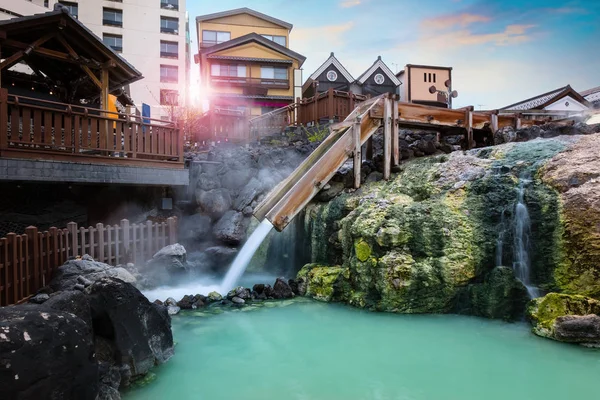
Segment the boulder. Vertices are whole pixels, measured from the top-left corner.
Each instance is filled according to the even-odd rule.
[[[222,186],[234,192],[238,191],[249,183],[254,175],[256,174],[256,170],[248,168],[244,168],[242,169],[237,169],[229,172],[224,175],[221,179]]]
[[[169,245],[163,248],[156,253],[148,264],[152,268],[158,268],[163,269],[172,274],[176,274],[184,272],[187,270],[187,253],[185,248],[181,244],[177,243],[175,244]]]
[[[201,190],[196,192],[196,199],[200,209],[202,212],[207,214],[214,218],[219,218],[232,207],[232,199],[229,190],[221,188],[208,191],[203,191]]]
[[[273,292],[272,297],[276,299],[286,299],[293,298],[294,294],[291,288],[286,280],[282,278],[277,278],[273,287]]]
[[[89,299],[95,335],[105,339],[119,356],[119,361],[129,366],[133,378],[147,373],[154,365],[161,364],[170,359],[174,352],[170,318],[165,307],[150,303],[142,293],[130,284],[113,278],[102,278],[84,290]],[[113,361],[100,359],[99,361]]]
[[[192,296],[188,295],[185,295],[178,303],[177,301],[177,305],[180,309],[187,310],[192,309],[192,306],[195,301]]]
[[[227,297],[227,299],[231,300],[235,297],[237,297],[244,300],[248,300],[251,299],[251,293],[250,289],[240,286],[235,288],[228,292]]]
[[[319,192],[315,198],[315,200],[323,202],[327,202],[334,198],[344,191],[344,183],[340,182],[332,182],[327,185]]]
[[[231,299],[231,300],[233,304],[240,306],[238,305],[243,305],[245,304],[245,300],[239,297],[236,296]]]
[[[196,187],[204,191],[208,191],[221,188],[221,184],[220,179],[216,175],[205,173],[201,173],[198,178],[196,185]]]
[[[48,300],[41,305],[40,309],[50,312],[67,312],[75,315],[85,322],[87,326],[92,326],[93,322],[88,298],[84,292],[74,290],[72,291],[65,291],[53,293]]]
[[[297,293],[302,296],[308,296],[318,300],[327,302],[334,301],[339,301],[347,295],[346,281],[349,273],[348,269],[338,266],[326,266],[314,264],[308,264],[301,269],[298,274],[296,279],[297,289]]]
[[[218,221],[213,230],[214,235],[217,239],[226,244],[236,246],[240,244],[245,238],[249,220],[244,217],[242,213],[231,210],[225,213],[222,218]]]
[[[70,260],[58,268],[58,269],[49,285],[53,291],[67,291],[75,289],[75,285],[87,286],[99,279],[107,277],[114,277],[130,283],[136,283],[135,277],[125,269],[120,267],[114,267],[107,264],[95,261],[89,256],[85,256],[81,259]]]
[[[222,295],[214,291],[208,294],[208,300],[211,302],[217,302],[222,300]]]
[[[257,178],[253,178],[243,187],[238,196],[234,199],[233,204],[234,209],[238,211],[242,211],[252,203],[263,191],[263,185]]]
[[[34,306],[0,308],[0,398],[7,399],[32,400],[36,399],[95,400],[99,389],[98,378],[98,367],[95,357],[95,352],[91,327],[79,318],[67,312],[44,311]]]
[[[597,320],[593,318],[564,318],[567,317],[581,317],[588,316],[592,314],[600,314],[600,301],[590,298],[584,296],[554,293],[550,293],[545,296],[532,300],[527,309],[528,316],[533,326],[533,332],[540,336],[561,341],[561,340],[575,342],[600,342],[600,337],[596,335]]]
[[[212,220],[209,216],[198,213],[181,219],[179,234],[180,239],[191,239],[201,241],[205,241],[210,236],[212,225]]]

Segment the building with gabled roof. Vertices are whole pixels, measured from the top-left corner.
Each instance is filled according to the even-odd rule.
[[[348,92],[351,90],[358,93],[360,91],[352,88],[355,81],[355,79],[335,56],[332,51],[329,58],[304,82],[302,89],[303,97],[308,97],[313,96],[315,92],[325,92],[331,88],[342,91]]]
[[[375,62],[364,72],[357,78],[356,82],[361,88],[361,94],[366,95],[377,96],[384,93],[388,93],[397,94],[401,82],[384,62],[379,55]]]
[[[591,103],[594,108],[600,108],[600,86],[593,88],[583,91],[579,92],[587,101]]]
[[[248,8],[240,8],[196,17],[198,37],[198,54],[194,60],[199,64],[203,91],[209,95],[209,107],[214,110],[221,110],[253,115],[259,115],[290,104],[301,95],[301,73],[300,69],[306,58],[289,48],[289,33],[294,25]]]
[[[570,112],[584,111],[590,107],[590,103],[579,93],[574,90],[569,84],[551,91],[529,98],[502,108],[502,110],[513,110],[518,111],[541,110],[564,111]]]

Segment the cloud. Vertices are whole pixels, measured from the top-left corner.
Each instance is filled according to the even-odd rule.
[[[344,0],[346,1],[341,1],[339,5],[343,8],[349,8],[357,6],[361,4],[361,1],[359,0]]]
[[[482,15],[465,13],[459,14],[444,15],[426,19],[421,22],[421,27],[428,30],[432,29],[435,30],[445,30],[459,26],[464,28],[478,22],[489,22],[492,18]]]
[[[335,51],[335,49],[341,47],[345,42],[344,34],[354,27],[354,22],[346,22],[346,23],[335,25],[329,25],[313,27],[299,28],[292,31],[291,35],[291,39],[294,43],[292,48],[300,50],[303,46],[307,51],[312,53],[315,49],[329,47],[329,49],[325,52]]]

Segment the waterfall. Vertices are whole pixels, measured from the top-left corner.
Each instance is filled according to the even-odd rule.
[[[526,287],[531,298],[540,297],[539,289],[531,285],[530,257],[529,259],[530,242],[531,222],[528,210],[524,200],[524,196],[526,185],[532,181],[525,177],[521,177],[518,192],[517,201],[514,212],[514,227],[513,260],[513,270],[516,276]]]
[[[221,287],[221,291],[225,293],[233,288],[246,269],[248,264],[261,244],[273,228],[273,226],[266,218],[254,231],[248,239],[234,260],[222,282]]]

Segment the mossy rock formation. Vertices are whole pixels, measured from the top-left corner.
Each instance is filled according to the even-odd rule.
[[[310,237],[312,262],[321,266],[309,265],[298,275],[311,287],[319,288],[321,300],[340,301],[359,307],[382,311],[406,313],[437,313],[460,312],[492,318],[513,319],[522,316],[526,300],[525,289],[514,277],[512,270],[497,265],[512,265],[514,234],[512,223],[519,184],[526,178],[525,201],[532,221],[530,236],[531,282],[545,291],[557,291],[600,298],[600,187],[597,178],[600,174],[600,134],[568,140],[552,139],[510,144],[414,160],[401,165],[400,171],[388,181],[366,183],[354,193],[344,193],[328,203],[310,204],[304,220],[305,231]],[[504,232],[504,247],[497,246],[500,229]],[[331,278],[336,282],[333,296],[325,287],[331,288]],[[582,162],[568,163],[573,158]]]

